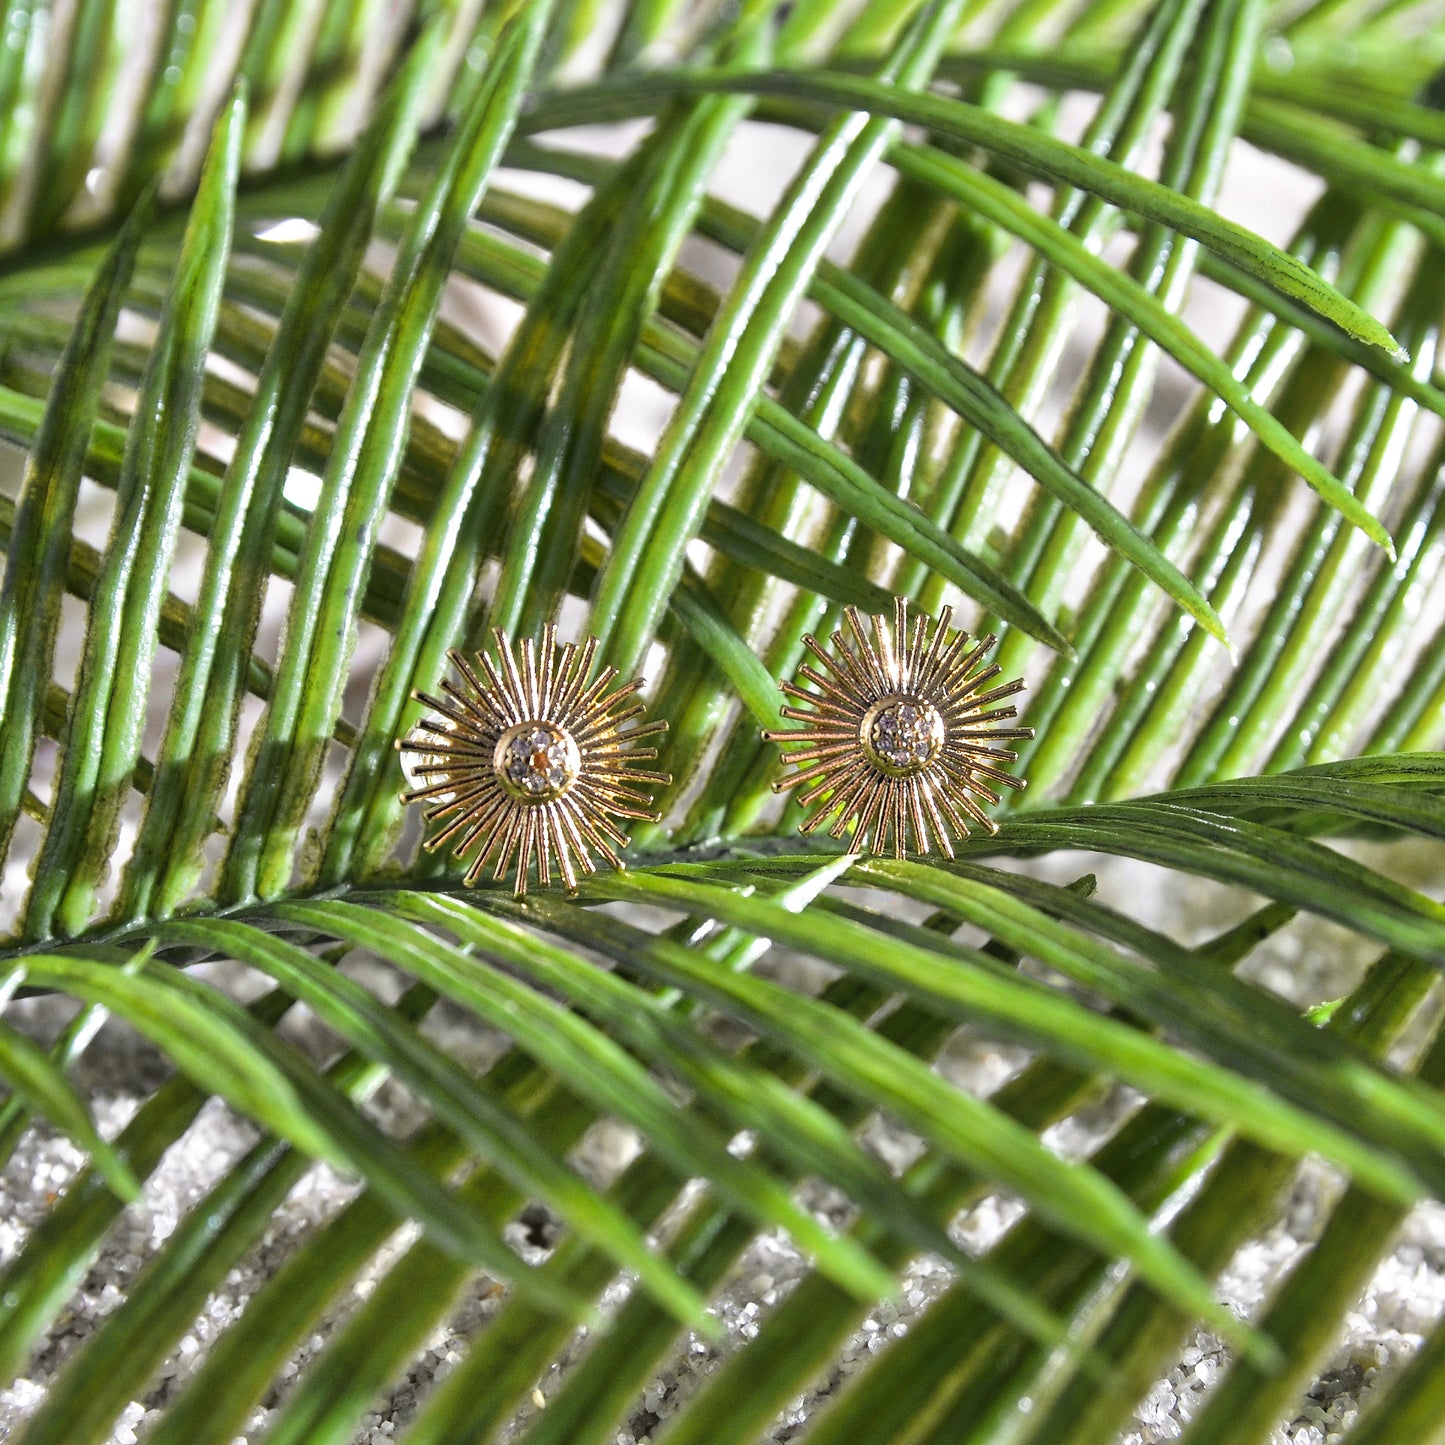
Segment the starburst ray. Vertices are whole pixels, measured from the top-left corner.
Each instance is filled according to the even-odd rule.
[[[1016,706],[993,706],[1025,688],[1022,679],[993,685],[1002,669],[984,660],[997,641],[992,633],[976,640],[951,629],[952,611],[946,607],[935,621],[920,615],[910,621],[906,599],[895,599],[894,615],[865,618],[853,607],[844,608],[845,627],[831,633],[831,650],[810,635],[802,640],[817,665],[802,664],[797,676],[814,690],[786,680],[779,685],[786,696],[802,705],[781,707],[781,716],[804,726],[763,733],[764,739],[781,743],[794,770],[773,785],[776,792],[805,787],[796,797],[806,815],[800,827],[807,834],[830,821],[829,836],[852,835],[854,849],[891,853],[900,858],[937,849],[952,858],[955,840],[966,838],[974,827],[996,832],[996,825],[975,799],[997,807],[1003,786],[1018,790],[1025,784],[995,765],[1016,761],[1016,752],[989,744],[1034,736],[1032,728],[1000,725],[1017,716]]]
[[[527,637],[518,644],[494,629],[495,660],[480,652],[470,659],[453,650],[448,655],[461,680],[442,680],[443,699],[419,691],[412,695],[438,715],[421,719],[397,748],[414,759],[410,772],[419,784],[403,795],[403,802],[427,801],[426,822],[447,822],[425,845],[432,850],[449,846],[458,859],[474,853],[463,879],[473,886],[490,864],[498,882],[514,870],[514,893],[524,896],[530,872],[546,887],[556,870],[568,891],[576,891],[579,873],[595,873],[594,852],[619,869],[629,837],[610,822],[613,817],[656,821],[651,789],[671,782],[670,774],[637,766],[659,756],[656,748],[636,745],[667,730],[665,722],[634,723],[646,711],[642,702],[620,707],[644,686],[640,679],[615,686],[617,669],[605,666],[593,676],[597,640],[558,647],[555,625],[546,626],[539,642]]]

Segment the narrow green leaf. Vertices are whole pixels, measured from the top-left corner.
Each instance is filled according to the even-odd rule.
[[[106,1020],[105,1010],[87,1007],[76,1014],[50,1049],[47,1056],[49,1062],[63,1074],[81,1057]],[[5,1166],[29,1124],[30,1112],[24,1099],[16,1092],[0,1108],[0,1169]]]
[[[200,394],[227,266],[245,108],[244,95],[236,93],[218,120],[136,412],[146,421],[131,428],[117,497],[116,518],[95,594],[49,827],[39,857],[23,926],[30,938],[77,932],[91,921],[98,885],[117,837],[120,813],[139,755],[160,613],[179,530],[184,488],[199,425]]]
[[[611,1040],[547,998],[443,946],[406,921],[350,903],[277,904],[277,915],[381,952],[399,966],[509,1034],[522,1047],[569,1084],[645,1132],[651,1146],[685,1176],[697,1173],[765,1227],[782,1226],[817,1257],[820,1266],[861,1297],[883,1295],[892,1289],[892,1278],[864,1251],[829,1234],[792,1201],[788,1193],[766,1170],[733,1158],[723,1142],[687,1126],[658,1084]]]
[[[222,895],[234,900],[277,893],[291,881],[296,840],[320,776],[326,746],[339,711],[356,630],[356,611],[396,471],[399,443],[409,413],[417,366],[426,347],[451,258],[516,119],[547,16],[547,6],[521,10],[493,60],[487,78],[414,220],[360,357],[301,558],[296,592],[264,729],[255,750],[223,874]]]
[[[779,71],[740,77],[713,71],[648,76],[646,81],[609,80],[552,98],[529,117],[529,130],[543,130],[613,118],[650,109],[662,96],[730,91],[773,95],[886,115],[968,145],[974,145],[1050,181],[1066,183],[1189,236],[1289,296],[1302,301],[1352,335],[1401,359],[1404,355],[1386,328],[1309,268],[1270,243],[1219,216],[1215,212],[1110,161],[959,100],[909,92],[874,81],[817,71]]]
[[[741,269],[707,337],[658,446],[651,467],[623,516],[592,597],[591,627],[614,662],[623,672],[636,668],[680,572],[685,544],[696,534],[727,455],[744,432],[796,304],[862,182],[893,136],[892,124],[857,114],[839,118],[829,127],[744,256]],[[887,89],[910,89],[924,83],[956,21],[961,0],[946,0],[922,12],[881,71]]]
[[[1230,406],[1275,454],[1300,475],[1331,505],[1380,545],[1392,545],[1381,524],[1342,482],[1323,466],[1268,409],[1256,403],[1228,366],[1170,310],[1125,273],[1105,263],[1061,227],[1033,209],[1011,188],[947,155],[921,147],[901,146],[897,153],[906,174],[946,190],[1025,241],[1135,325]]]
[[[159,761],[168,783],[149,798],[118,909],[126,917],[170,913],[191,888],[204,864],[201,850],[226,781],[235,744],[240,700],[259,620],[262,593],[286,475],[337,320],[362,265],[377,206],[393,185],[415,137],[421,91],[439,42],[439,26],[424,32],[328,197],[317,238],[303,258],[263,365],[210,526],[206,564]]]
[[[844,1088],[893,1113],[949,1155],[1010,1185],[1057,1226],[1097,1245],[1128,1256],[1155,1287],[1220,1326],[1252,1352],[1269,1353],[1214,1302],[1209,1288],[1152,1234],[1122,1197],[1093,1172],[1066,1164],[989,1105],[947,1085],[922,1066],[834,1010],[757,978],[733,975],[717,978],[686,950],[658,938],[639,955],[636,965],[668,983],[679,981],[820,1068]],[[747,899],[719,890],[698,890],[657,875],[625,875],[596,885],[611,895],[695,909],[701,891],[713,911],[736,920],[748,916],[766,936]],[[535,906],[544,921],[555,912],[554,905],[539,899]],[[768,926],[782,927],[775,910],[768,910]],[[599,916],[599,932],[612,924]]]
[[[219,1094],[237,1109],[308,1154],[363,1177],[401,1213],[420,1221],[440,1247],[464,1261],[497,1271],[524,1291],[534,1288],[534,1276],[491,1230],[487,1229],[433,1178],[413,1171],[398,1148],[386,1138],[289,1046],[282,1044],[219,991],[155,964],[135,976],[109,962],[79,956],[27,954],[26,969],[31,981],[106,1007],[154,1042],[200,1087]],[[536,1284],[541,1304],[574,1315],[583,1302]]]
[[[98,1132],[83,1101],[63,1073],[38,1045],[0,1018],[0,1080],[20,1099],[88,1153],[117,1196],[129,1202],[139,1194],[139,1186],[127,1163]]]
[[[76,504],[90,436],[109,363],[114,330],[141,240],[154,210],[154,192],[137,203],[89,287],[58,368],[51,397],[40,419],[20,489],[0,593],[0,804],[0,854],[6,853],[31,768],[45,686],[52,676],[54,648]]]
[[[1044,819],[1009,819],[998,841],[1004,848],[1075,847],[1130,856],[1250,888],[1326,918],[1332,918],[1405,953],[1413,953],[1445,965],[1445,906],[1317,843],[1250,822],[1220,819],[1172,800],[1055,813]]]
[[[702,539],[735,562],[826,597],[839,606],[854,605],[868,615],[885,612],[891,605],[892,594],[855,570],[843,566],[789,538],[785,533],[760,524],[747,513],[716,498],[710,504],[700,534]],[[607,490],[610,474],[604,472],[601,482]]]
[[[116,1419],[129,1401],[142,1395],[146,1385],[194,1322],[207,1297],[225,1284],[227,1275],[259,1241],[289,1193],[305,1174],[310,1160],[272,1138],[264,1138],[238,1160],[215,1187],[186,1213],[173,1233],[128,1288],[125,1298],[67,1358],[62,1373],[25,1429],[32,1445],[98,1445],[110,1436]],[[357,1102],[366,1099],[383,1081],[386,1071],[348,1053],[326,1070],[338,1089]],[[397,1004],[398,1015],[414,1020],[426,1012],[435,998],[427,990],[411,989]]]
[[[748,711],[762,728],[780,727],[782,721],[778,709],[782,698],[775,679],[768,673],[754,652],[731,624],[712,592],[690,567],[685,569],[672,598],[672,604],[689,635],[727,678]]]
[[[644,1287],[688,1325],[699,1324],[705,1303],[650,1251],[631,1223],[546,1149],[516,1117],[490,1097],[461,1068],[357,984],[300,947],[238,922],[214,920],[204,923],[175,923],[157,933],[159,940],[189,942],[256,967],[312,1009],[358,1052],[402,1080],[431,1112],[524,1191],[539,1195],[569,1226],[613,1256],[619,1266],[637,1273]]]

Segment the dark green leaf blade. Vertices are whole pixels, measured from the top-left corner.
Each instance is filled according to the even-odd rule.
[[[185,484],[200,422],[200,395],[227,267],[246,110],[243,93],[232,96],[216,124],[199,192],[189,217],[177,268],[137,406],[142,421],[129,434],[114,528],[94,597],[81,674],[75,693],[53,808],[26,911],[25,930],[31,939],[78,931],[92,920],[97,888],[115,842],[121,807],[138,761],[160,613],[180,527]]]

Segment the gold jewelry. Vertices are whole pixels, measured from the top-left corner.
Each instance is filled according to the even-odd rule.
[[[588,682],[598,643],[593,637],[557,650],[555,626],[547,625],[538,651],[530,638],[520,643],[520,666],[507,636],[493,630],[501,670],[480,652],[473,667],[457,649],[447,654],[463,678],[461,687],[443,679],[446,701],[416,691],[411,695],[440,714],[423,720],[396,747],[419,758],[413,770],[426,784],[403,794],[402,802],[433,799],[425,820],[452,820],[424,846],[433,851],[457,839],[453,852],[458,859],[477,847],[464,882],[474,884],[495,851],[494,879],[502,879],[516,858],[515,896],[526,894],[528,870],[535,861],[539,884],[547,886],[555,862],[569,892],[577,889],[577,870],[596,872],[592,850],[617,869],[625,867],[617,851],[631,841],[610,819],[620,817],[657,821],[650,794],[638,785],[666,785],[671,775],[639,769],[635,764],[657,758],[657,749],[635,747],[638,740],[666,731],[664,720],[629,728],[622,726],[646,711],[640,701],[618,713],[616,707],[643,687],[641,678],[607,691],[618,671],[608,666]]]
[[[800,827],[807,834],[836,813],[830,836],[840,837],[853,826],[855,850],[882,853],[891,834],[891,851],[897,859],[908,856],[907,833],[911,828],[914,852],[930,853],[934,841],[947,856],[954,857],[953,840],[969,836],[969,820],[993,834],[998,828],[973,798],[999,804],[998,785],[1022,790],[1024,782],[1005,773],[996,765],[1016,761],[1016,751],[986,744],[1035,736],[1033,728],[996,726],[1018,714],[1015,706],[992,706],[1026,687],[1021,679],[983,690],[1002,669],[981,662],[997,640],[991,633],[966,650],[969,634],[949,631],[952,609],[945,608],[935,623],[925,616],[915,618],[910,638],[906,600],[898,598],[891,631],[885,616],[872,617],[872,642],[857,608],[844,609],[854,646],[835,630],[832,656],[809,634],[802,641],[827,673],[805,664],[798,674],[817,689],[815,693],[784,680],[782,691],[809,708],[782,707],[783,717],[810,725],[803,729],[763,732],[764,740],[804,746],[784,758],[801,769],[772,784],[776,793],[811,783],[797,801],[805,808],[820,804]]]

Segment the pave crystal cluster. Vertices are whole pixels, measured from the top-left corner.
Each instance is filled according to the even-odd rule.
[[[871,761],[883,771],[893,776],[904,777],[919,773],[937,758],[944,744],[945,730],[942,716],[934,705],[920,698],[904,696],[889,696],[869,710],[860,727],[860,740]]]
[[[832,818],[831,837],[851,834],[855,851],[890,852],[898,858],[939,849],[952,858],[955,841],[968,837],[972,826],[997,831],[982,805],[1001,802],[1000,788],[1022,789],[1023,782],[1002,770],[1018,753],[998,743],[1033,737],[1031,728],[1000,725],[1016,716],[1017,707],[995,705],[1024,688],[1022,680],[993,684],[1001,669],[983,661],[997,639],[990,635],[972,643],[966,633],[951,631],[948,608],[935,620],[918,616],[910,625],[906,601],[896,600],[894,618],[872,617],[870,629],[855,608],[844,610],[850,636],[835,630],[830,651],[809,635],[803,641],[819,666],[803,665],[798,677],[813,688],[782,682],[783,692],[803,706],[781,708],[782,716],[805,724],[804,728],[765,733],[763,737],[797,750],[784,755],[797,769],[774,784],[776,792],[806,785],[797,802],[811,811],[800,826],[805,834]]]
[[[518,800],[544,802],[560,797],[579,777],[581,766],[580,754],[574,741],[567,733],[549,722],[529,721],[504,733],[497,743],[495,765],[504,787]]]

